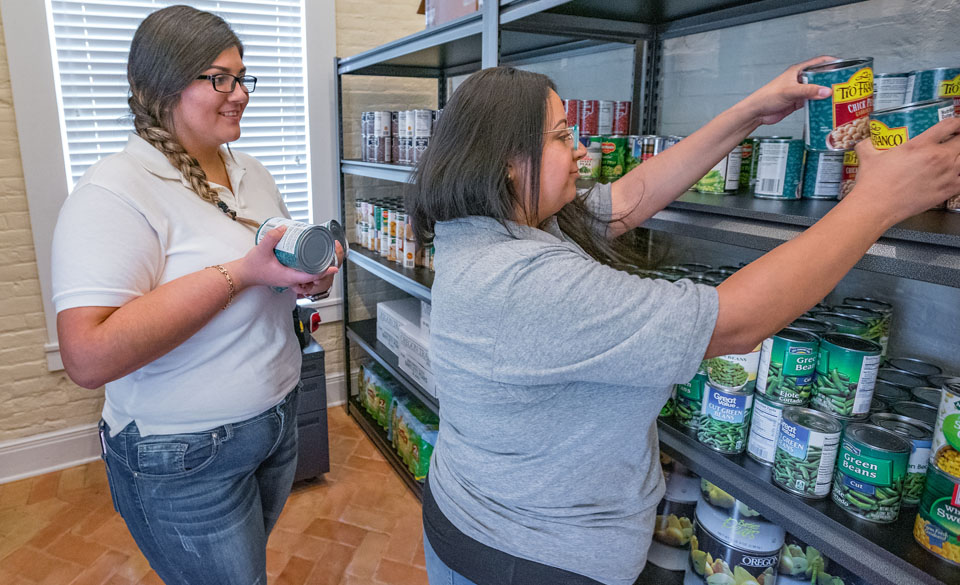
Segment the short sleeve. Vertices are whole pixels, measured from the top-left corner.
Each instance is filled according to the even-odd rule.
[[[599,237],[607,238],[609,233],[609,225],[613,218],[612,203],[612,184],[607,184],[597,183],[590,188],[578,191],[577,196],[581,198],[589,212],[595,216],[596,220],[593,230]]]
[[[557,245],[543,251],[517,271],[509,287],[509,295],[502,308],[494,353],[494,376],[500,383],[530,385],[582,382],[623,385],[648,386],[684,383],[694,376],[714,330],[719,309],[716,289],[684,280],[674,283],[663,280],[644,279],[609,267]]]
[[[84,184],[68,197],[60,212],[53,238],[52,261],[53,302],[58,312],[71,308],[86,306],[118,307],[152,290],[160,279],[164,264],[164,253],[157,233],[141,212],[123,198],[108,190],[92,184]]]

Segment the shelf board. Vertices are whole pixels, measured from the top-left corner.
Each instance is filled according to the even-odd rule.
[[[356,343],[390,373],[405,389],[416,397],[435,413],[439,413],[439,402],[422,387],[413,380],[400,368],[398,357],[388,348],[377,340],[376,329],[376,318],[367,320],[351,322],[347,326],[347,337]]]
[[[916,513],[916,508],[904,508],[897,522],[885,525],[875,524],[849,515],[829,499],[816,501],[801,499],[781,489],[771,482],[771,468],[760,464],[746,455],[724,456],[699,443],[694,433],[678,426],[673,421],[658,420],[661,449],[695,472],[756,510],[769,520],[787,528],[789,532],[873,585],[890,585],[915,584],[944,585],[957,582],[958,570],[922,549],[913,539],[912,530]]]
[[[375,163],[349,159],[341,160],[341,171],[345,174],[360,176],[403,183],[408,183],[415,167],[406,165],[387,163]]]
[[[351,397],[348,401],[348,412],[357,422],[363,431],[370,439],[407,486],[419,500],[422,500],[423,485],[413,477],[388,439],[386,433],[368,414],[362,405],[357,404]]]
[[[643,227],[675,234],[767,251],[794,237],[821,218],[835,206],[837,202],[808,200],[792,201],[761,200],[745,194],[733,195],[717,195],[688,192],[646,222]],[[890,275],[960,288],[960,215],[940,210],[930,210],[904,221],[887,231],[858,263],[857,268]]]
[[[433,283],[434,275],[428,268],[418,267],[410,269],[385,259],[378,254],[370,251],[355,243],[351,243],[347,259],[352,263],[362,268],[417,298],[424,301],[431,302],[431,288]]]

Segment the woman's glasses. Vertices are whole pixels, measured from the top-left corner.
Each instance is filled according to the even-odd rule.
[[[201,75],[196,78],[199,80],[210,80],[215,91],[223,93],[232,93],[235,89],[238,81],[246,93],[250,93],[254,92],[256,86],[257,78],[254,76],[247,75],[239,77],[226,73],[221,73],[210,75]]]
[[[573,125],[565,128],[558,129],[544,132],[544,134],[565,133],[563,137],[564,141],[568,143],[573,151],[576,152],[579,147],[579,125]]]

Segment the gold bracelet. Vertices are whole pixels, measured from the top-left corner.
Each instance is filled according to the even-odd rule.
[[[225,310],[230,305],[234,298],[236,293],[236,290],[234,282],[231,276],[225,268],[221,265],[214,265],[207,268],[213,268],[220,272],[226,279],[229,287],[227,300],[221,310]]]

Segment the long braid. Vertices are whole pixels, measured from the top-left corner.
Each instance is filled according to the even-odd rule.
[[[134,126],[138,135],[164,154],[170,163],[181,172],[188,181],[193,191],[202,199],[214,205],[233,220],[253,228],[259,227],[260,223],[253,220],[237,216],[236,212],[230,209],[219,197],[216,190],[210,186],[205,173],[195,158],[189,155],[173,135],[163,127],[160,121],[161,113],[150,111],[135,94],[129,98],[128,103],[134,118]]]

